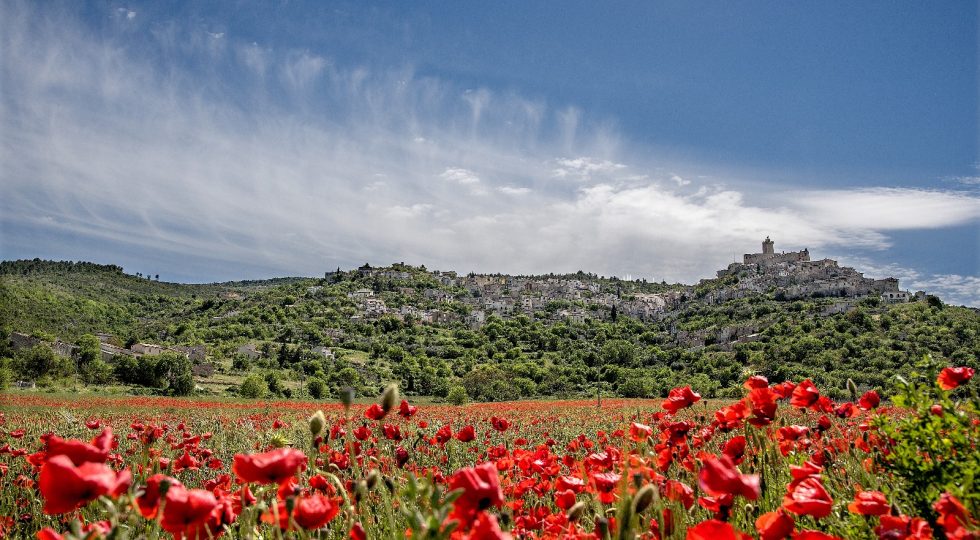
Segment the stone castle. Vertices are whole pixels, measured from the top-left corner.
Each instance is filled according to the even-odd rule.
[[[836,260],[828,259],[811,261],[808,249],[796,252],[775,253],[772,239],[768,237],[762,242],[762,253],[743,254],[743,263],[731,263],[726,269],[717,272],[718,279],[735,275],[739,280],[733,289],[719,291],[725,298],[715,299],[721,301],[754,293],[764,293],[774,289],[778,295],[788,299],[815,297],[860,297],[875,294],[887,302],[908,302],[913,295],[909,292],[900,290],[898,279],[891,277],[880,279],[867,278],[861,273],[852,268],[839,266]]]

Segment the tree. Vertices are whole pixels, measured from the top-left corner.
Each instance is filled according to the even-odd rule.
[[[15,358],[18,372],[28,378],[35,379],[47,374],[55,368],[57,361],[55,354],[50,347],[38,344],[28,349],[21,349]]]
[[[327,395],[328,387],[325,381],[317,377],[313,377],[307,383],[307,389],[311,397],[318,400],[323,398]]]
[[[77,343],[79,349],[78,354],[79,365],[83,366],[97,359],[101,359],[101,343],[97,337],[91,334],[84,334],[79,339]]]
[[[172,352],[165,352],[158,355],[154,369],[157,387],[168,390],[173,395],[189,395],[194,389],[193,375],[190,360],[183,356]]]
[[[82,366],[82,376],[85,383],[91,385],[105,385],[112,382],[113,374],[113,368],[99,357],[97,359],[90,361]]]
[[[245,378],[241,384],[239,390],[239,396],[250,399],[261,399],[267,394],[268,390],[267,384],[264,378],[256,374],[254,374]]]
[[[466,390],[463,386],[457,385],[450,389],[446,399],[450,404],[458,406],[468,403],[469,397]]]

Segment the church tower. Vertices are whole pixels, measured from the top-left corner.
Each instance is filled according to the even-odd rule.
[[[762,253],[765,255],[774,255],[774,244],[767,235],[765,240],[763,241],[762,246],[763,248]]]

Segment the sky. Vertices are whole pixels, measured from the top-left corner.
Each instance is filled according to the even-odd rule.
[[[610,276],[694,284],[773,237],[777,251],[808,248],[813,258],[834,258],[872,277],[898,276],[903,289],[926,290],[953,303],[980,306],[980,136],[978,132],[978,5],[975,1],[922,2],[507,2],[24,2],[1,0],[0,22],[0,259],[40,258],[111,263],[167,281],[206,282],[294,275],[318,276],[331,269],[400,262],[462,272],[540,273],[585,271]]]

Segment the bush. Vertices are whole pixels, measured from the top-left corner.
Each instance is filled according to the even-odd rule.
[[[646,398],[651,397],[653,390],[653,385],[651,380],[645,377],[630,377],[619,384],[617,392],[620,396],[630,398]]]
[[[469,398],[465,388],[462,386],[456,385],[450,389],[447,395],[447,400],[450,404],[458,406],[462,405],[468,402]]]
[[[325,381],[319,378],[311,378],[307,384],[307,389],[311,398],[318,400],[324,398],[328,392],[328,386]]]
[[[239,395],[242,397],[252,399],[261,399],[267,394],[268,390],[267,384],[264,378],[258,375],[249,375],[242,383],[239,389]]]
[[[111,383],[113,378],[113,368],[100,358],[98,358],[90,361],[82,367],[82,377],[86,384],[93,385],[103,385]]]

